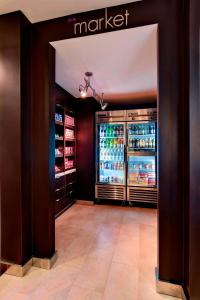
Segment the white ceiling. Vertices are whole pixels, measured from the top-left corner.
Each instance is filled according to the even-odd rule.
[[[110,102],[114,102],[123,101],[127,103],[134,99],[140,99],[156,97],[157,93],[157,24],[114,32],[54,42],[51,43],[56,50],[56,82],[75,97],[80,97],[78,89],[80,83],[84,83],[84,74],[87,70],[93,72],[93,76],[91,82],[98,93],[104,93],[104,98]]]
[[[12,11],[21,10],[27,17],[32,23],[37,22],[45,20],[59,17],[76,13],[107,7],[114,6],[118,5],[132,2],[141,1],[141,0],[86,0],[0,0],[0,14],[4,14]]]

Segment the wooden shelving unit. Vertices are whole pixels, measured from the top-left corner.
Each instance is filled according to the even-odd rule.
[[[76,130],[75,117],[74,113],[59,105],[56,105],[56,112],[57,116],[55,116],[55,178],[56,183],[55,186],[55,213],[56,217],[63,213],[66,209],[74,203],[76,187]],[[67,124],[69,121],[73,123],[73,125]],[[57,119],[63,119],[60,121],[56,120]]]

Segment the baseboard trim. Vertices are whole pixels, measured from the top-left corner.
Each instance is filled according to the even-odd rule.
[[[183,287],[181,285],[175,284],[169,282],[163,281],[158,279],[158,272],[156,267],[156,289],[157,293],[158,293],[174,297],[179,298],[184,300],[188,300],[187,299],[185,295]]]
[[[30,270],[32,266],[43,269],[50,270],[53,266],[55,263],[57,259],[57,250],[52,257],[47,259],[48,258],[38,258],[34,257],[29,260],[26,264],[22,265],[12,264],[12,263],[0,260],[0,263],[5,265],[7,266],[7,270],[3,273],[5,274],[17,277],[24,277],[26,273]]]
[[[52,268],[55,263],[57,259],[57,250],[51,258],[41,258],[33,257],[32,262],[33,260],[33,266],[39,268],[49,270]]]
[[[22,277],[29,271],[32,266],[32,259],[30,259],[27,263],[23,265],[11,264],[4,262],[5,264],[9,264],[9,266],[7,270],[6,270],[4,274],[5,274],[17,277]]]
[[[76,200],[76,204],[85,205],[90,206],[94,205],[94,201],[80,200]]]

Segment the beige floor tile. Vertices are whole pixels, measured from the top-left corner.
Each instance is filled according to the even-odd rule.
[[[109,259],[105,259],[104,261],[100,261],[100,259],[97,259],[93,257],[88,257],[88,258],[85,265],[81,270],[75,282],[75,285],[80,286],[80,287],[90,289],[94,291],[99,293],[103,293],[106,283],[108,276],[110,266],[110,262]]]
[[[104,300],[136,300],[137,293],[138,275],[138,269],[132,266],[113,262],[110,269],[109,275],[106,286],[104,296]]]
[[[113,257],[113,262],[116,262],[128,265],[134,265],[138,264],[138,260],[140,259],[140,249],[139,240],[137,239],[134,240],[118,241],[116,245],[116,246]]]
[[[100,293],[96,292],[92,290],[77,286],[73,286],[68,295],[67,300],[101,300],[103,299],[103,295]]]
[[[3,292],[5,293],[0,293],[0,300],[30,300],[30,296],[28,295],[24,295],[19,293],[7,292]]]
[[[166,296],[157,294],[155,290],[155,268],[157,264],[157,212],[153,209],[147,209],[99,205],[91,206],[75,205],[56,220],[56,248],[58,251],[58,259],[54,267],[49,271],[33,268],[28,273],[24,278],[18,278],[6,275],[0,276],[0,300],[40,300],[122,300],[149,300],[176,299]]]

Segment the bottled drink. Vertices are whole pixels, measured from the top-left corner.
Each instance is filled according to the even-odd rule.
[[[145,130],[144,125],[141,125],[141,132],[143,136],[145,134]]]
[[[111,128],[111,135],[109,136],[115,137],[116,135],[116,128],[117,127],[113,126]]]
[[[110,147],[110,139],[107,139],[106,144],[106,148],[109,149]]]
[[[110,126],[107,125],[106,128],[106,137],[109,137],[110,135]]]
[[[107,128],[105,124],[104,126],[104,137],[106,137],[107,133]],[[105,178],[106,178],[106,177],[105,176]]]
[[[136,148],[140,148],[140,140],[138,138],[136,141]]]
[[[149,148],[149,146],[148,139],[146,137],[145,144],[145,148]]]
[[[129,138],[129,148],[132,148],[132,140],[133,139]]]
[[[139,133],[138,125],[135,125],[135,134],[138,135]]]
[[[122,138],[123,134],[123,126],[120,126],[119,129],[119,134]]]
[[[104,136],[103,135],[103,126],[100,126],[100,137]]]
[[[115,137],[119,137],[119,126],[116,126],[115,129]]]
[[[112,149],[110,152],[110,160],[113,161],[114,159],[114,153]]]
[[[156,132],[155,123],[153,126],[153,134],[157,133]]]
[[[153,138],[152,141],[152,148],[155,148],[155,138]]]
[[[153,148],[153,145],[152,140],[153,139],[149,138],[149,148]]]
[[[153,134],[154,132],[153,125],[150,125],[150,133]]]

